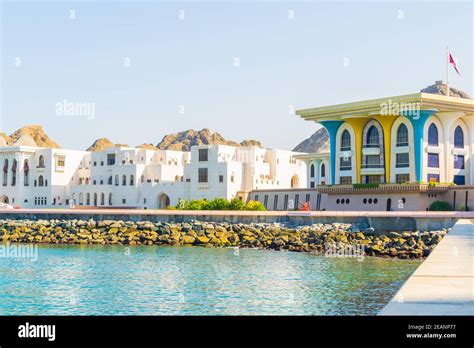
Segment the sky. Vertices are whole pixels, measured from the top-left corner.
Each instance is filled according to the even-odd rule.
[[[360,100],[413,93],[445,77],[446,45],[457,60],[462,77],[450,71],[450,84],[473,95],[473,4],[468,1],[409,2],[403,1],[386,2],[256,1],[176,1],[119,2],[97,1],[69,2],[1,1],[1,23],[0,130],[8,134],[24,125],[40,124],[51,137],[65,148],[86,149],[96,138],[107,137],[116,143],[124,143],[134,146],[144,143],[158,143],[164,135],[188,129],[208,128],[231,140],[258,139],[267,147],[291,149],[317,129],[319,125],[302,120],[294,114],[294,110]]]

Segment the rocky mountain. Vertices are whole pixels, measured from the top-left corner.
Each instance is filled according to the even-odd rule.
[[[48,136],[40,125],[29,125],[21,128],[9,135],[0,132],[0,136],[5,140],[6,144],[10,146],[16,144],[21,139],[23,140],[28,139],[28,145],[32,145],[36,144],[36,146],[41,147],[57,148],[61,148],[59,144],[54,141]]]
[[[447,94],[447,85],[441,81],[436,81],[434,85],[431,85],[421,90],[420,92],[424,93],[437,94],[446,96]],[[469,95],[465,92],[452,87],[449,88],[450,92],[450,97],[458,97],[460,98],[471,99]]]
[[[115,144],[108,139],[106,138],[99,138],[90,146],[86,149],[86,151],[97,152],[97,151],[101,151],[110,147],[117,146],[128,147],[128,145],[126,144]]]
[[[191,146],[198,145],[216,144],[238,146],[262,146],[260,142],[255,140],[245,140],[240,143],[234,141],[226,140],[223,136],[216,132],[212,133],[209,129],[205,128],[203,130],[197,131],[191,129],[173,134],[171,134],[164,136],[161,142],[156,145],[157,148],[165,150],[169,150],[190,151]]]
[[[304,140],[293,149],[293,151],[300,152],[305,152],[309,153],[316,152],[324,152],[329,151],[329,139],[328,134],[325,128],[320,128],[312,135],[308,138]]]

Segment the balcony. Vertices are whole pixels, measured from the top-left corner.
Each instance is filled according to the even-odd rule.
[[[456,189],[456,186],[451,184],[437,184],[434,186],[427,183],[409,183],[405,184],[380,184],[372,188],[369,184],[366,188],[363,184],[359,187],[352,185],[348,185],[318,186],[317,191],[321,193],[334,194],[346,194],[369,193],[376,193],[383,194],[388,193],[409,192],[446,193],[451,187]]]

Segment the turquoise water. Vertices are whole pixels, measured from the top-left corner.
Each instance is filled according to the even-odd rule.
[[[391,298],[420,263],[419,261],[382,259],[366,257],[362,262],[352,258],[331,258],[313,254],[244,249],[237,252],[232,249],[145,246],[141,247],[109,246],[39,245],[37,262],[23,258],[0,258],[0,315],[245,315],[375,315]]]

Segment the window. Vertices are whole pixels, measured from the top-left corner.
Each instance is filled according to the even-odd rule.
[[[457,148],[464,148],[464,137],[462,129],[460,126],[457,126],[454,133],[454,147]]]
[[[95,160],[93,163],[93,166],[97,166],[97,162]]]
[[[130,178],[129,184],[130,186],[134,186],[135,182],[134,177],[134,175],[131,175]]]
[[[311,181],[313,182],[310,182],[310,188],[315,188],[315,182]]]
[[[351,149],[351,139],[349,131],[347,129],[343,131],[341,138],[341,145],[340,150],[343,151],[350,151]]]
[[[408,146],[408,130],[406,125],[405,124],[401,124],[398,129],[397,132],[397,140],[396,145],[397,147],[401,147]]]
[[[305,198],[305,202],[309,203],[310,201],[310,194],[306,194]]]
[[[39,158],[38,164],[38,168],[44,168],[45,166],[44,156],[42,155],[40,155]]]
[[[277,210],[278,206],[278,195],[277,193],[274,197],[274,199],[273,210]]]
[[[438,146],[438,130],[435,124],[433,123],[431,123],[428,129],[428,145],[433,146]]]
[[[233,183],[234,183],[234,173],[232,173],[230,177],[230,182]]]
[[[223,175],[219,175],[219,183],[223,183],[224,180],[224,176]]]
[[[463,175],[454,175],[453,179],[453,183],[455,183],[457,185],[465,185],[465,176]]]
[[[12,177],[11,184],[12,186],[16,186],[16,182],[17,168],[17,160],[15,159],[13,160],[12,169]]]
[[[126,175],[123,175],[122,178],[122,186],[126,186],[127,182],[127,178]]]
[[[38,186],[42,187],[43,185],[44,187],[44,179],[42,175],[40,175],[38,179]]]
[[[119,177],[117,174],[115,177],[115,186],[119,186]]]
[[[264,204],[265,208],[267,208],[268,202],[268,195],[264,195]]]
[[[112,197],[112,193],[109,193],[109,205],[113,205]]]
[[[86,205],[90,205],[90,193],[87,193],[86,196]]]
[[[8,178],[8,170],[9,164],[8,159],[6,159],[4,160],[3,173],[3,186],[7,186]]]
[[[314,164],[311,164],[310,169],[310,177],[313,178],[315,177],[315,168]]]
[[[397,174],[396,177],[396,183],[399,184],[408,183],[410,180],[410,175],[408,174]]]
[[[126,200],[124,197],[122,200],[122,204],[126,204]]]
[[[107,154],[107,165],[114,165],[116,160],[116,158],[115,154]]]
[[[198,168],[198,183],[208,183],[208,168]]]
[[[343,185],[351,185],[352,183],[352,177],[350,176],[341,176],[340,179],[340,184]]]
[[[105,194],[103,193],[101,193],[100,205],[104,205],[105,203]]]
[[[457,169],[464,169],[464,155],[454,155],[454,168]]]
[[[325,178],[326,176],[326,167],[324,163],[321,165],[321,178]]]
[[[346,170],[351,170],[352,166],[351,165],[351,158],[349,157],[340,157],[340,169],[341,171]]]
[[[367,133],[367,142],[366,147],[380,147],[379,140],[379,133],[377,128],[373,125],[371,125]]]
[[[299,205],[299,194],[296,194],[295,197],[295,201],[294,205],[295,209],[297,209]]]
[[[199,162],[207,162],[208,160],[208,149],[198,149],[198,158]]]
[[[56,166],[59,167],[65,167],[65,156],[57,156],[56,159]]]
[[[25,159],[24,162],[23,171],[24,169],[24,186],[29,186],[29,170],[28,159]]]
[[[381,181],[381,179],[379,175],[369,175],[367,176],[366,177],[366,183],[380,183]]]
[[[428,167],[433,168],[439,168],[439,154],[435,153],[428,153]]]
[[[366,158],[366,162],[364,166],[366,168],[382,168],[383,166],[380,162],[380,155],[367,155]]]
[[[427,181],[430,182],[439,182],[439,174],[428,174],[427,177]]]
[[[108,185],[112,185],[113,183],[113,177],[111,176],[109,176],[108,181]]]
[[[288,210],[288,194],[285,194],[284,197],[284,203],[283,210],[286,210],[284,211]]]
[[[409,167],[409,153],[397,153],[396,156],[396,168],[404,168]]]

